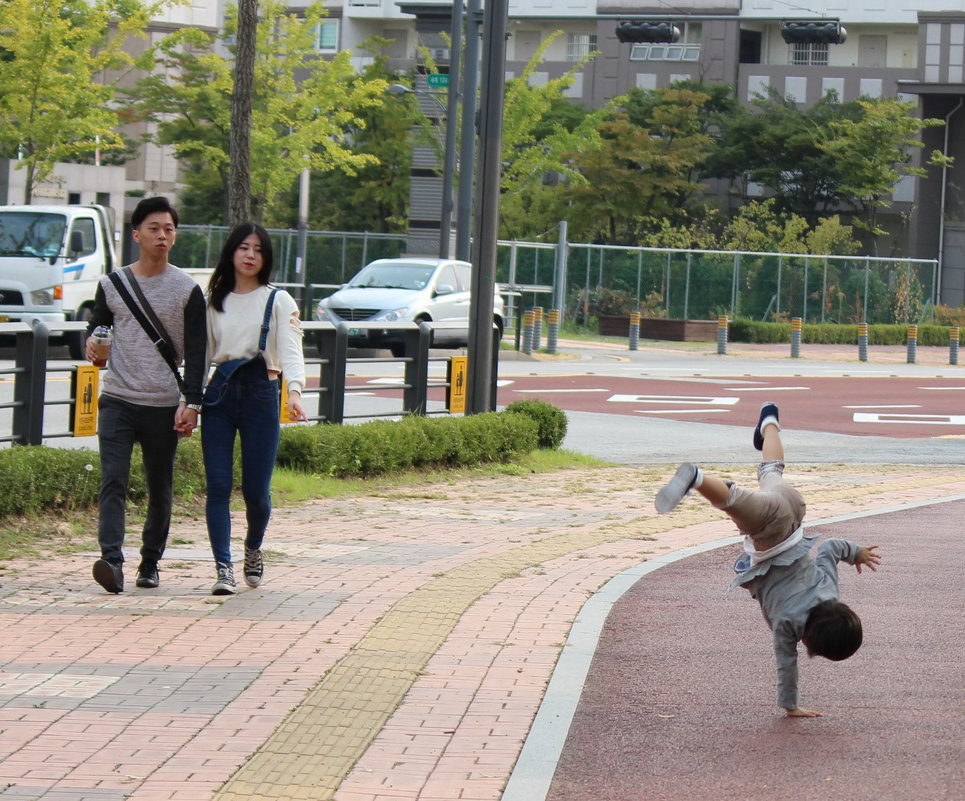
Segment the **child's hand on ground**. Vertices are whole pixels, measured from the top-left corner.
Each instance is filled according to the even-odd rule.
[[[822,713],[815,711],[798,708],[785,710],[787,717],[803,717],[810,718],[821,717]]]
[[[864,546],[860,547],[856,558],[854,564],[859,574],[862,572],[862,566],[866,566],[874,572],[881,561],[881,557],[877,552],[879,546],[876,545],[872,546]]]

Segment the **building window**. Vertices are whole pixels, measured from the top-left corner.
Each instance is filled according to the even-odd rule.
[[[629,61],[686,61],[695,62],[699,60],[700,54],[700,44],[634,44],[631,48]]]
[[[597,46],[597,38],[596,34],[568,34],[567,39],[567,49],[566,58],[568,62],[577,62],[589,56],[590,53],[596,50]]]
[[[791,48],[791,64],[797,66],[828,66],[829,46],[827,43],[794,43]]]
[[[324,52],[336,52],[338,49],[339,25],[339,20],[335,19],[328,19],[323,21],[316,26],[316,41],[315,46],[317,51]]]

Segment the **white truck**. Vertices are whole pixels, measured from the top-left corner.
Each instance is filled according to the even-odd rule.
[[[0,206],[0,322],[15,322],[56,324],[68,321],[86,321],[90,316],[99,279],[117,266],[113,210],[97,205],[31,206]],[[83,359],[84,332],[65,332],[61,341],[68,346],[71,359]]]

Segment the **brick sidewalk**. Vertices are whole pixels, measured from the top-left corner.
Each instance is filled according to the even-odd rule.
[[[716,512],[695,502],[666,518],[652,511],[652,494],[670,470],[663,468],[609,468],[456,480],[278,509],[267,539],[266,581],[262,587],[224,598],[207,595],[213,579],[203,520],[182,520],[175,523],[158,591],[133,588],[136,541],[129,541],[128,593],[107,596],[89,579],[94,553],[33,555],[4,564],[0,577],[0,618],[5,642],[0,678],[0,798],[39,801],[179,801],[298,799],[353,801],[498,799],[518,755],[571,624],[585,600],[612,576],[651,557],[734,533]],[[807,497],[811,519],[964,493],[965,480],[946,468],[843,466],[795,469],[793,477]],[[748,480],[745,468],[724,474]]]

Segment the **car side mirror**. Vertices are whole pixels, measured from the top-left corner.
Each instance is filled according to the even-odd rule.
[[[454,293],[454,288],[448,284],[441,284],[436,288],[435,293],[437,296],[442,295],[446,295]]]

